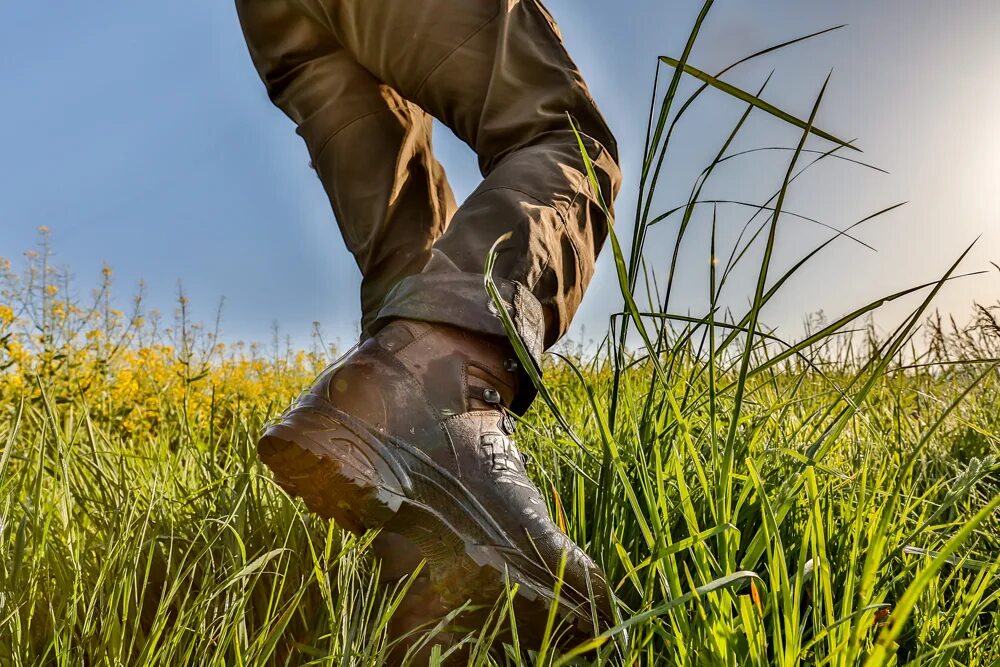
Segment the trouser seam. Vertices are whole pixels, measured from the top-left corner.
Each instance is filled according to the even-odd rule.
[[[325,139],[319,144],[313,154],[313,158],[317,159],[322,153],[337,136],[345,130],[364,119],[384,113],[391,113],[395,111],[405,110],[405,107],[399,106],[394,106],[365,113],[347,122],[335,130]]]
[[[553,37],[569,68],[576,68],[571,55],[566,47],[556,23],[550,12],[544,6],[540,0],[527,0],[529,5],[533,6],[543,17]],[[613,133],[608,125],[606,120],[597,105],[590,90],[585,88],[582,92],[584,102],[594,110],[596,118],[600,124],[603,131],[603,138],[590,137],[604,149],[603,139],[609,139],[616,144]],[[616,146],[614,153],[616,157],[618,152]],[[614,160],[617,164],[617,156]]]
[[[463,40],[444,55],[428,72],[416,87],[413,94],[414,100],[418,99],[424,87],[433,74],[459,50],[481,32],[490,24],[498,18],[502,12],[502,4],[505,0],[498,0],[496,13],[478,27]]]

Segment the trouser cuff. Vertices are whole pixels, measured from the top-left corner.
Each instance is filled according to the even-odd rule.
[[[434,272],[412,275],[402,280],[389,292],[376,318],[374,329],[379,329],[393,319],[409,319],[450,325],[485,335],[507,337],[496,308],[485,288],[483,274]],[[544,323],[542,307],[537,298],[522,284],[504,279],[494,279],[505,307],[517,331],[537,368],[541,369],[541,356],[543,351]],[[537,392],[529,376],[522,369],[518,395],[510,409],[518,414],[524,414]]]

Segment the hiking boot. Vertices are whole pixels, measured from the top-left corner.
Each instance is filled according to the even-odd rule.
[[[397,319],[321,374],[310,390],[301,395],[279,420],[268,427],[258,445],[259,456],[271,468],[280,487],[304,500],[309,509],[356,533],[380,527],[387,538],[376,543],[386,571],[405,574],[423,559],[433,589],[445,608],[455,608],[467,602],[492,606],[505,589],[505,581],[519,585],[515,602],[519,637],[524,645],[540,641],[559,572],[564,571],[558,605],[569,642],[592,636],[596,627],[611,623],[611,600],[602,570],[555,525],[536,486],[528,479],[523,459],[511,439],[515,421],[507,411],[517,394],[520,372],[504,339],[489,339],[451,326]]]

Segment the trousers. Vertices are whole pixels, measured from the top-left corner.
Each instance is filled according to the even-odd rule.
[[[331,204],[344,241],[361,269],[362,336],[371,336],[392,319],[403,318],[447,324],[488,335],[506,335],[484,286],[483,271],[490,250],[501,235],[512,234],[499,248],[493,275],[515,327],[535,360],[565,333],[580,303],[611,223],[590,184],[571,117],[593,164],[603,199],[610,207],[622,183],[616,142],[562,41],[558,26],[539,0],[235,0],[251,58],[271,99],[296,125]],[[443,170],[432,151],[432,117],[437,119],[475,151],[484,181],[459,207]]]

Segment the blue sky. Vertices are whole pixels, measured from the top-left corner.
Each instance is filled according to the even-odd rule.
[[[231,2],[174,0],[169,3],[45,0],[0,6],[0,147],[0,254],[16,261],[35,244],[38,225],[52,228],[58,262],[74,269],[81,292],[97,282],[102,261],[113,266],[123,304],[141,278],[147,284],[148,304],[169,313],[181,279],[199,315],[209,320],[220,297],[225,297],[224,330],[228,339],[268,340],[274,320],[297,340],[306,340],[312,321],[321,321],[328,337],[349,343],[357,333],[359,276],[337,233],[328,204],[290,122],[269,104],[249,60]],[[834,73],[818,119],[822,128],[857,141],[867,160],[892,172],[890,176],[837,164],[812,171],[791,194],[787,208],[840,227],[904,199],[910,204],[857,234],[879,252],[841,241],[805,272],[765,314],[765,320],[793,336],[807,313],[821,309],[832,317],[877,296],[940,276],[967,245],[982,235],[965,268],[984,269],[1000,257],[1000,6],[994,0],[717,1],[691,62],[711,71],[769,44],[844,22],[849,27],[741,68],[727,78],[739,86],[756,88],[773,68],[766,99],[805,116],[829,70]],[[549,7],[621,144],[626,179],[619,205],[618,234],[629,236],[648,98],[657,54],[678,54],[700,3],[641,0],[548,0]],[[694,106],[669,158],[657,209],[680,202],[743,108],[716,92]],[[720,171],[707,194],[721,198],[761,200],[778,186],[787,155],[735,161]],[[703,310],[707,251],[706,217],[697,219],[685,251],[674,311]],[[573,330],[575,338],[598,336],[620,299],[607,252]],[[974,302],[1000,299],[1000,273],[950,285],[937,305],[963,320]],[[471,152],[442,129],[435,141],[459,198],[474,189],[479,177]],[[779,232],[778,265],[787,265],[828,235],[821,227],[788,219]],[[756,113],[737,148],[795,144],[797,131]],[[647,257],[659,273],[666,266],[674,227],[664,224],[651,235]],[[720,216],[720,242],[732,242],[746,215],[727,208]],[[750,273],[736,273],[728,302],[740,310],[749,292]],[[887,325],[904,312],[896,305],[879,320]]]

